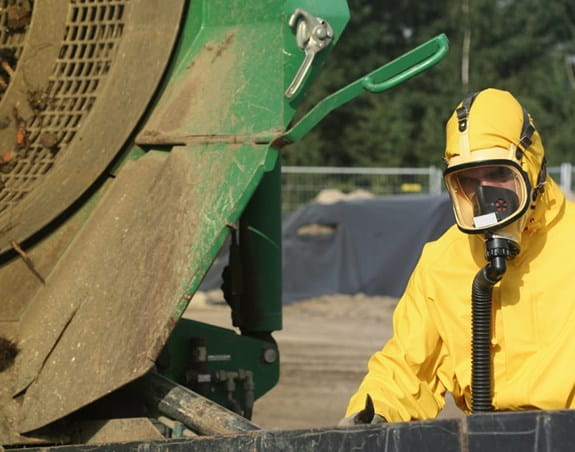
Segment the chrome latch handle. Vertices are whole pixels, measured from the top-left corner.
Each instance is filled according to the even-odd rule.
[[[334,34],[333,29],[327,21],[319,17],[313,15],[301,8],[296,8],[290,17],[288,24],[296,33],[296,40],[298,47],[304,51],[305,55],[304,59],[293,79],[285,92],[285,97],[292,98],[300,89],[311,67],[316,54],[328,46],[333,39]]]

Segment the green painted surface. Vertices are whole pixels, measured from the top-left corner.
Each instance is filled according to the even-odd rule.
[[[161,97],[145,128],[143,136],[161,138],[167,144],[181,143],[193,137],[216,136],[225,141],[249,141],[268,142],[284,130],[301,102],[303,94],[289,101],[283,94],[304,58],[304,52],[297,47],[294,33],[288,25],[290,14],[299,6],[330,21],[336,35],[331,46],[318,54],[306,83],[308,85],[316,75],[350,18],[345,0],[299,1],[271,0],[259,2],[246,2],[242,0],[212,0],[202,2],[192,2],[188,16],[190,24],[185,27],[176,55],[176,63]],[[202,23],[197,23],[200,14]]]
[[[269,332],[282,329],[282,256],[281,233],[281,172],[279,158],[273,169],[266,173],[245,209],[240,222],[239,244],[243,275],[243,292],[240,297],[239,314],[239,320],[236,324],[243,332],[252,333]]]
[[[183,318],[174,331],[167,347],[168,367],[162,370],[165,375],[175,381],[182,383],[186,382],[186,370],[191,368],[194,354],[192,349],[191,338],[203,338],[207,349],[207,369],[204,368],[204,373],[210,373],[210,382],[207,397],[225,406],[228,406],[226,383],[217,380],[216,371],[228,371],[249,370],[253,372],[254,394],[254,400],[260,397],[275,386],[279,378],[279,353],[275,344],[258,339],[239,335],[234,331]],[[239,380],[233,393],[233,398],[244,407],[245,389],[244,383]],[[265,355],[277,358],[271,362],[266,362]],[[197,387],[191,384],[192,388],[199,392]]]
[[[189,195],[195,200],[197,212],[197,223],[195,227],[195,239],[191,244],[181,244],[188,247],[188,259],[181,264],[190,267],[189,277],[182,281],[182,291],[185,295],[175,302],[176,309],[175,320],[180,317],[187,304],[189,296],[194,293],[221,247],[229,232],[228,228],[238,222],[241,214],[252,196],[264,174],[265,168],[277,159],[277,152],[265,145],[246,144],[230,146],[226,143],[201,143],[184,147],[194,161],[196,183],[190,189]]]

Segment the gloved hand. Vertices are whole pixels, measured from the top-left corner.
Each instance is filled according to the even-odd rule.
[[[387,422],[385,418],[381,415],[375,414],[373,403],[371,398],[369,394],[367,394],[366,401],[364,409],[359,412],[343,418],[339,421],[338,426],[343,427],[365,424],[381,424]]]
[[[338,427],[348,427],[356,425],[367,424],[373,425],[387,423],[386,419],[382,415],[375,414],[370,423],[357,422],[356,416],[360,413],[356,413],[356,414],[345,417],[341,419],[338,423]]]

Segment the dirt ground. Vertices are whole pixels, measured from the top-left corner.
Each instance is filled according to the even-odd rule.
[[[283,330],[273,334],[279,345],[281,360],[279,384],[255,403],[253,421],[265,429],[291,429],[334,426],[343,415],[349,398],[357,388],[367,369],[367,361],[373,352],[379,349],[391,336],[391,318],[397,300],[389,297],[368,297],[361,294],[353,296],[342,295],[326,296],[298,302],[284,307]],[[201,295],[193,300],[185,315],[189,318],[230,328],[230,309],[223,303],[212,303],[219,298],[217,294]],[[462,415],[448,396],[448,404],[439,417],[456,417]]]

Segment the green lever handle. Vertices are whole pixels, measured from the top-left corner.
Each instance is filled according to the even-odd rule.
[[[280,137],[274,140],[274,144],[279,147],[299,140],[321,121],[327,114],[367,91],[368,92],[380,93],[398,85],[438,63],[447,53],[449,45],[447,35],[441,34],[392,61],[384,65],[327,97],[321,101],[297,123],[293,127]]]
[[[436,64],[444,57],[448,49],[448,41],[446,36],[442,34],[430,40],[393,61],[385,65],[365,76],[362,80],[362,85],[365,90],[370,92],[379,93],[396,86]],[[378,82],[375,80],[382,80]]]

